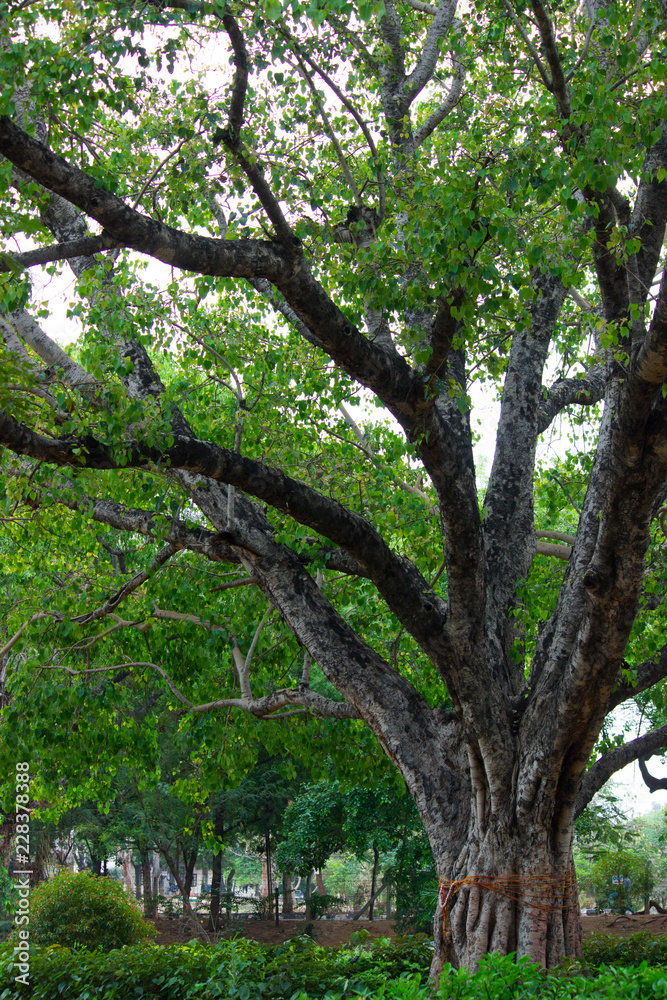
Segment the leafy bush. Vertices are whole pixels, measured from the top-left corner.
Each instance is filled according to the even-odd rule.
[[[86,872],[63,872],[39,884],[30,896],[30,939],[33,944],[109,950],[146,941],[155,932],[152,926],[145,923],[139,909],[127,895],[122,885],[109,878],[96,876]]]
[[[421,937],[398,939],[393,945],[387,940],[377,941],[367,948],[365,931],[354,934],[348,947],[336,950],[318,947],[308,937],[296,938],[280,946],[265,946],[255,942],[242,940],[223,942],[212,948],[197,942],[160,948],[143,946],[105,954],[57,948],[37,949],[31,960],[31,979],[36,1000],[51,1000],[55,996],[67,1000],[87,1000],[94,997],[127,1000],[143,997],[189,1000],[203,996],[214,998],[285,1000],[295,997],[337,997],[375,994],[393,980],[409,981],[416,988],[425,983],[432,952],[428,943]],[[0,1000],[32,995],[13,984],[11,994],[2,991],[10,986],[9,969],[4,979],[0,970]],[[11,957],[7,951],[5,958],[7,964]]]
[[[313,893],[310,898],[310,911],[313,918],[319,918],[333,908],[339,907],[344,901],[335,895],[327,894]]]
[[[599,857],[591,866],[588,873],[588,881],[595,893],[598,909],[609,909],[621,914],[633,909],[638,904],[642,907],[647,901],[655,882],[650,860],[635,849],[622,849],[615,851],[609,851]]]
[[[10,964],[12,954],[10,948],[0,949],[0,1000],[10,1000],[31,996],[36,1000],[108,1000],[135,1000],[139,998],[159,998],[163,1000],[195,1000],[228,997],[232,1000],[288,1000],[299,995],[318,998],[329,992],[335,997],[379,991],[390,980],[411,977],[416,986],[426,981],[432,951],[424,939],[398,939],[395,945],[384,939],[367,947],[360,933],[349,946],[337,950],[317,947],[310,938],[296,938],[282,945],[270,946],[240,939],[221,942],[213,947],[197,942],[158,948],[150,945],[124,948],[122,952],[101,953],[61,948],[36,948],[31,956],[30,976],[33,992],[14,982]]]
[[[667,934],[655,936],[646,931],[637,933],[625,938],[603,933],[592,934],[583,944],[583,955],[586,962],[593,966],[603,964],[617,966],[638,966],[645,961],[649,966],[663,965],[667,966]]]
[[[431,951],[427,941],[417,938],[374,942],[368,949],[357,943],[337,950],[317,947],[310,940],[299,938],[275,947],[242,940],[225,941],[213,947],[193,942],[165,947],[144,945],[107,953],[59,948],[37,948],[31,957],[30,988],[14,982],[11,947],[0,946],[0,1000],[121,1000],[255,1000],[339,1000],[363,996],[381,1000],[514,1000],[580,1000],[663,1000],[667,993],[666,970],[650,968],[645,962],[633,969],[602,968],[585,975],[545,974],[539,967],[523,960],[515,964],[511,958],[487,956],[479,973],[473,976],[463,970],[446,970],[440,991],[431,992],[426,983]]]
[[[438,880],[435,870],[432,851],[426,836],[422,830],[402,843],[397,850],[394,861],[385,868],[385,878],[391,880],[396,890],[396,925],[401,931],[420,932],[432,935],[434,914],[437,903],[438,889]]]

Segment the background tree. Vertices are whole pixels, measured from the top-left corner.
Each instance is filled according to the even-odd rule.
[[[88,538],[52,591],[15,606],[2,658],[20,645],[9,687],[18,696],[38,670],[63,674],[63,696],[85,706],[72,725],[100,724],[115,687],[163,684],[204,742],[234,708],[282,720],[294,712],[365,722],[403,777],[427,831],[443,893],[435,918],[435,974],[446,959],[473,966],[489,948],[552,964],[578,951],[578,914],[571,883],[574,818],[615,770],[667,743],[664,725],[605,753],[585,771],[608,712],[662,680],[667,670],[661,614],[646,641],[638,628],[656,606],[644,599],[666,488],[667,278],[657,287],[667,215],[663,4],[474,2],[457,15],[455,0],[340,4],[211,4],[171,0],[152,6],[36,3],[5,13],[0,127],[6,236],[28,236],[40,246],[6,257],[0,427],[8,522],[25,546],[49,524],[55,549],[72,525]],[[573,461],[586,485],[569,533],[547,520],[535,523],[534,477],[537,437],[571,406],[585,408],[598,440]],[[81,345],[69,355],[41,330],[22,268],[67,259],[77,279]],[[499,388],[500,412],[494,460],[480,511],[475,474],[471,409],[474,382]],[[171,575],[192,581],[188,552],[209,567],[219,606],[201,586],[201,612],[138,603]],[[187,627],[225,645],[225,656],[178,656],[171,645],[151,647],[148,628],[186,615]],[[345,408],[363,388],[400,430],[365,432]],[[226,45],[234,70],[225,81],[179,69],[195,53],[208,63],[213,43]],[[100,546],[119,575],[138,542],[142,549],[129,573],[101,595],[89,567]],[[136,251],[174,270],[159,289],[128,251]],[[563,557],[549,579],[533,569],[536,554]],[[535,572],[541,585],[540,614],[526,607]],[[44,656],[47,632],[62,634],[56,659]],[[126,540],[96,542],[100,524]],[[86,585],[66,593],[84,569]],[[111,655],[135,644],[133,657]]]

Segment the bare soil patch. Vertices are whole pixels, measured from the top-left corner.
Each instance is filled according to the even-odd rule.
[[[238,936],[269,944],[278,944],[304,933],[306,926],[306,920],[281,920],[278,928],[273,921],[250,918],[237,918],[229,928],[216,935],[207,935],[203,929],[198,930],[192,921],[160,917],[155,922],[158,933],[155,939],[157,944],[164,945],[184,942],[198,937],[203,940],[215,940],[219,937],[223,939]],[[625,937],[644,930],[654,935],[667,934],[667,915],[644,914],[620,916],[611,913],[593,916],[581,916],[583,940],[593,933],[602,933]],[[369,932],[371,939],[385,937],[394,941],[396,934],[394,921],[361,919],[354,921],[347,919],[321,920],[313,922],[315,941],[320,946],[338,947],[346,943],[354,932],[363,929]]]
[[[627,937],[638,932],[647,931],[654,935],[667,934],[667,915],[641,914],[620,916],[613,914],[602,914],[593,916],[581,916],[583,940],[593,933],[603,933],[623,937]]]
[[[372,939],[385,937],[394,940],[396,936],[394,921],[360,919],[355,921],[348,919],[321,919],[313,922],[314,938],[316,944],[323,946],[338,947],[346,943],[354,932],[363,929],[367,931]],[[237,918],[231,927],[221,932],[219,938],[223,939],[238,936],[269,944],[279,944],[304,933],[306,926],[306,920],[281,920],[277,928],[273,920],[265,920],[249,918]],[[199,931],[192,921],[159,917],[155,922],[158,933],[155,940],[158,945],[165,945],[179,943],[198,937],[204,940],[215,940],[218,936],[204,934],[203,929]]]

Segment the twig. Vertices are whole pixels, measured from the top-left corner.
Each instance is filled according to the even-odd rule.
[[[55,664],[45,665],[39,669],[61,670],[71,676],[82,676],[96,673],[100,673],[138,668],[151,668],[160,674],[166,681],[170,689],[177,699],[187,706],[190,709],[194,708],[192,704],[179,690],[167,672],[160,666],[151,662],[138,662],[124,663],[106,667],[91,668],[84,670],[77,670],[63,665]]]
[[[245,577],[240,579],[231,581],[217,586],[211,589],[210,593],[213,593],[244,586],[247,586],[259,583],[258,578],[254,577]]]
[[[547,90],[552,91],[553,86],[545,67],[535,47],[527,34],[515,12],[511,3],[507,0],[502,0],[512,22],[526,45]]]
[[[344,176],[349,188],[358,207],[363,208],[364,204],[358,187],[348,165],[347,160],[330,121],[323,103],[311,77],[298,54],[297,57],[297,65],[312,94],[326,130],[329,135]]]
[[[51,613],[43,612],[38,612],[21,625],[17,631],[0,650],[0,658],[5,657],[18,641],[26,629],[34,622],[45,618],[52,617]]]
[[[179,547],[169,542],[156,556],[148,568],[135,576],[122,587],[100,607],[89,613],[74,617],[70,620],[78,624],[84,625],[100,619],[106,616],[118,606],[123,600],[146,582],[154,572],[168,561],[175,552],[179,550]]]
[[[565,82],[569,83],[573,78],[587,56],[593,32],[596,26],[596,24],[594,8],[591,6],[592,19],[588,29],[583,48],[578,58],[573,67],[565,77]]]

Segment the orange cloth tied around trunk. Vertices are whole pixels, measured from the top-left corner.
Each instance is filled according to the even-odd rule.
[[[571,906],[577,895],[576,879],[572,870],[557,877],[552,874],[515,875],[505,876],[470,875],[458,880],[440,880],[440,899],[443,909],[442,915],[444,932],[449,907],[453,899],[464,886],[474,886],[503,896],[521,905],[526,906],[545,914]],[[562,902],[552,901],[554,897],[562,897]]]

